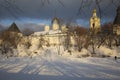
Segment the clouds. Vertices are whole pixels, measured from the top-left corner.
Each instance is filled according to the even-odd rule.
[[[89,21],[90,16],[92,15],[92,11],[95,6],[96,6],[99,14],[99,9],[95,4],[95,0],[83,0],[84,2],[85,3],[81,4],[82,0],[48,0],[50,1],[44,0],[0,0],[0,20],[10,19],[11,20],[23,20],[27,18],[28,19],[36,19],[40,20],[45,19],[51,19],[55,16],[56,16],[65,20],[78,20],[80,19],[85,21],[85,20]],[[117,2],[120,0],[113,0],[113,3],[112,0],[99,0],[102,2],[99,2],[100,7],[101,11],[102,18],[108,20],[113,20],[113,19],[115,16],[115,12],[117,7],[119,3]],[[78,14],[79,12],[79,16]]]
[[[24,31],[24,29],[29,29],[33,31],[43,31],[44,29],[45,24],[41,24],[31,23],[26,23],[22,24],[18,24],[18,26],[22,26],[20,27],[21,31]]]

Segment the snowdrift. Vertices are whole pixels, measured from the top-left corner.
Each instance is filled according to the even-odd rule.
[[[2,57],[10,57],[12,56],[25,57],[25,56],[34,57],[42,55],[50,54],[51,53],[62,56],[67,57],[72,57],[76,58],[87,57],[92,56],[92,48],[90,47],[87,49],[83,48],[83,50],[82,48],[80,52],[74,49],[75,48],[70,48],[69,50],[65,50],[63,46],[52,46],[48,47],[44,46],[42,48],[38,48],[40,47],[34,45],[29,48],[27,48],[23,45],[20,45],[16,48],[18,49],[13,49],[12,52],[8,52],[7,54],[3,55],[1,53]],[[97,48],[95,49],[96,57],[105,57],[116,56],[120,56],[120,52],[119,47],[115,47],[111,49],[107,47],[103,46],[99,47],[101,48]]]

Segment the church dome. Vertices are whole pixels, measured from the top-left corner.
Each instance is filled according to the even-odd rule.
[[[59,24],[60,24],[60,20],[56,17],[55,16],[52,20],[52,24],[55,22]]]

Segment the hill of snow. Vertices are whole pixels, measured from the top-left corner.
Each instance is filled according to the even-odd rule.
[[[104,58],[86,57],[88,58],[77,58],[73,57],[76,55],[71,55],[71,58],[70,55],[66,55],[68,54],[67,52],[63,55],[58,55],[58,53],[56,53],[58,50],[52,47],[48,48],[45,49],[47,50],[42,50],[41,54],[40,54],[35,57],[16,57],[2,58],[1,56],[0,61],[0,80],[119,80],[120,78],[120,62],[119,58],[116,62],[114,59],[114,57]],[[81,51],[88,53],[89,55],[89,52],[84,49]],[[59,53],[61,54],[63,52]],[[71,53],[73,54],[73,52]],[[79,54],[78,52],[77,54]],[[67,57],[68,56],[70,57]]]

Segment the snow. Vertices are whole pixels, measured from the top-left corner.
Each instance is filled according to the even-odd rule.
[[[60,52],[60,55],[58,55],[58,48],[52,47],[48,47],[50,48],[46,48],[41,51],[38,51],[41,53],[35,57],[30,57],[26,56],[22,57],[9,57],[8,59],[6,58],[0,57],[0,80],[119,80],[120,76],[120,61],[119,59],[116,61],[115,62],[114,57],[104,58],[93,57],[81,58],[76,58],[75,55],[75,51],[72,51],[72,55],[70,55],[67,51],[63,52]],[[88,54],[90,53],[86,49],[82,49],[81,54],[84,55],[84,52]],[[78,51],[77,53],[76,51],[76,55],[79,55]],[[61,47],[59,48],[62,49]],[[64,50],[60,50],[62,51]]]
[[[77,51],[73,49],[71,49],[71,52],[65,51],[64,50],[63,55],[61,52],[62,56],[66,57],[77,58],[85,57],[86,55],[86,57],[91,56],[90,51],[88,51],[88,50],[84,48],[80,51],[82,52]]]
[[[50,34],[48,35],[55,34],[61,33],[61,30],[48,30],[50,31],[46,31],[34,32],[32,35],[38,36],[43,35]]]
[[[103,55],[106,56],[110,56],[114,57],[115,56],[119,56],[120,58],[120,47],[117,47],[109,48],[105,46],[101,46],[100,48],[95,48],[95,54],[96,52],[97,56],[99,56],[99,57]],[[89,47],[88,51],[92,52],[92,47]]]

